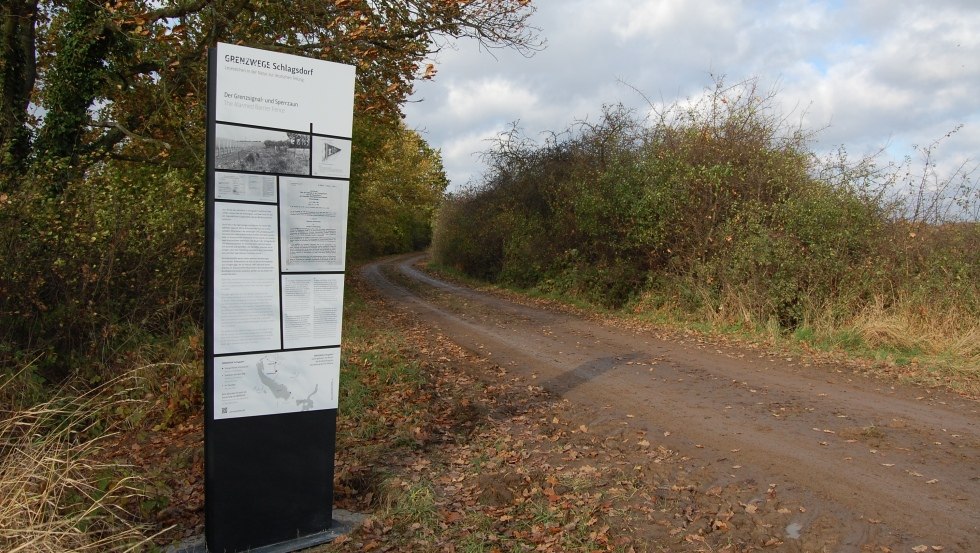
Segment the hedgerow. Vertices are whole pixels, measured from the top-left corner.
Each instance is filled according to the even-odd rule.
[[[754,80],[727,87],[721,79],[696,102],[652,110],[644,117],[619,105],[605,107],[598,123],[581,122],[538,145],[512,129],[484,156],[489,169],[482,184],[448,196],[437,214],[433,247],[435,261],[480,278],[584,299],[602,306],[646,311],[667,310],[704,320],[791,332],[819,327],[827,334],[857,324],[873,305],[904,318],[906,336],[931,328],[946,328],[948,338],[976,333],[980,310],[980,228],[970,210],[976,206],[976,187],[967,171],[953,176],[964,180],[946,196],[919,193],[926,179],[909,171],[911,163],[880,167],[872,156],[851,163],[844,153],[821,159],[810,147],[812,135],[774,110],[774,94],[761,94]],[[939,351],[952,343],[946,339],[929,346]],[[878,334],[857,329],[871,343]],[[923,150],[930,157],[935,145]]]

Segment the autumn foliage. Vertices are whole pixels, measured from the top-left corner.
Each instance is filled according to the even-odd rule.
[[[166,357],[167,345],[201,324],[203,268],[203,191],[207,50],[221,40],[355,65],[357,71],[350,216],[352,255],[365,256],[417,248],[429,242],[429,217],[446,184],[438,154],[400,121],[400,109],[416,79],[434,78],[436,71],[426,58],[456,38],[470,38],[489,46],[533,50],[540,45],[527,19],[533,10],[528,3],[516,0],[276,2],[217,0],[151,2],[116,0],[110,2],[18,0],[0,6],[4,24],[0,28],[0,91],[0,259],[0,361],[13,368],[38,357],[25,377],[57,381],[73,374],[96,380],[115,368],[132,366],[131,353],[155,342],[148,363]]]
[[[137,452],[146,433],[189,427],[184,420],[201,410],[204,255],[204,175],[208,48],[222,41],[355,65],[357,72],[350,203],[350,255],[363,257],[421,247],[430,239],[429,217],[447,184],[438,153],[401,122],[401,107],[416,80],[436,77],[430,56],[456,39],[478,40],[485,46],[532,51],[541,45],[527,21],[533,9],[526,0],[392,1],[355,0],[271,2],[260,0],[13,0],[0,3],[0,403],[0,482],[4,520],[0,525],[0,550],[141,550],[146,536],[137,522],[153,517],[179,489],[184,505],[200,504],[186,499],[189,482],[172,482],[174,474],[153,473],[145,456],[133,455],[143,473],[129,480],[126,469],[102,454],[101,432],[124,420]],[[135,419],[105,396],[84,394],[138,368],[146,376],[128,396],[143,414]],[[43,472],[60,468],[63,473],[47,481],[58,497],[43,496]],[[174,512],[154,521],[167,523]]]

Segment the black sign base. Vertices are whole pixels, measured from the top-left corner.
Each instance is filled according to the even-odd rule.
[[[363,521],[366,515],[339,509],[333,510],[334,518],[330,529],[316,534],[281,543],[261,547],[249,550],[254,553],[289,553],[331,542],[342,536],[349,534]],[[168,547],[165,553],[208,553],[204,536],[200,536]]]
[[[205,530],[209,552],[230,553],[240,551],[265,551],[264,547],[274,546],[328,533],[333,526],[332,513],[336,410],[321,410],[295,413],[208,421],[206,429]],[[271,549],[268,551],[292,551],[288,549]]]

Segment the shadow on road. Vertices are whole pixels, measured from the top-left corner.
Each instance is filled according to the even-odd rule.
[[[626,363],[638,360],[642,357],[642,352],[633,352],[628,354],[604,357],[593,359],[542,383],[541,387],[554,394],[562,395]]]

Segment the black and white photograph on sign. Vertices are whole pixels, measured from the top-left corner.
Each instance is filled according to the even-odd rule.
[[[344,276],[340,274],[290,274],[282,276],[283,347],[289,349],[316,347],[335,346],[340,344],[341,332]]]
[[[215,172],[215,198],[219,200],[231,200],[273,203],[277,202],[276,176],[272,175],[264,175],[241,173]]]
[[[280,206],[281,266],[283,272],[320,272],[344,270],[349,182],[297,177],[280,177]]]
[[[216,354],[281,349],[277,209],[276,205],[246,204],[215,202],[214,312],[214,350]]]
[[[215,144],[215,170],[234,170],[276,174],[309,175],[310,155],[310,135],[306,133],[256,128],[224,124],[217,124]]]
[[[216,357],[214,361],[215,388],[214,419],[222,419],[337,408],[340,354],[338,348],[332,348]]]
[[[341,178],[350,178],[351,140],[317,136],[313,136],[313,150],[312,155],[314,176]]]

